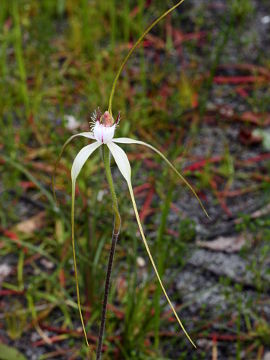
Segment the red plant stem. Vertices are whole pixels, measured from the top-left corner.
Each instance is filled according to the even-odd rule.
[[[6,289],[2,290],[0,290],[0,296],[18,295],[22,295],[26,292],[25,291],[21,291]]]
[[[259,76],[215,76],[214,78],[214,82],[218,84],[239,84],[254,83],[266,81],[265,77]]]
[[[99,335],[97,353],[96,360],[100,360],[101,359],[102,349],[103,338],[105,327],[106,316],[108,299],[110,286],[110,281],[112,270],[113,261],[115,250],[115,249],[119,234],[119,232],[115,233],[113,233],[111,246],[106,276],[105,287],[103,303],[102,314],[101,322]]]
[[[150,208],[155,192],[155,191],[154,187],[151,187],[147,195],[144,203],[140,212],[140,218],[142,223],[143,223],[145,219],[149,214],[151,212],[151,208]]]

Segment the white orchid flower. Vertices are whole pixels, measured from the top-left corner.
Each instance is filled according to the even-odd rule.
[[[196,197],[204,212],[208,215],[195,191],[185,178],[182,176],[174,166],[161,152],[151,145],[142,141],[129,138],[114,138],[115,131],[119,121],[119,115],[116,122],[107,110],[101,117],[101,113],[95,111],[92,117],[91,128],[91,132],[84,132],[71,136],[64,145],[61,153],[59,159],[62,155],[63,151],[70,141],[76,137],[81,136],[95,141],[94,142],[82,148],[77,155],[74,160],[71,171],[72,187],[72,208],[71,212],[72,216],[72,240],[74,261],[75,275],[77,279],[77,270],[75,254],[74,237],[74,221],[75,187],[77,178],[82,168],[89,157],[101,146],[107,146],[115,161],[115,162],[124,178],[127,183],[133,207],[141,236],[148,255],[156,275],[159,283],[168,302],[180,326],[191,343],[196,347],[184,327],[176,312],[174,307],[165,289],[152,256],[147,242],[144,233],[138,212],[133,190],[131,178],[131,167],[127,156],[124,150],[116,144],[134,144],[146,146],[158,154],[186,185]],[[78,283],[76,283],[77,289],[78,306],[85,336],[87,338],[84,326],[80,305],[80,297]]]

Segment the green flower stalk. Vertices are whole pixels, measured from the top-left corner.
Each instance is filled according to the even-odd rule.
[[[183,331],[193,346],[196,346],[188,334],[177,313],[166,291],[153,258],[145,236],[139,215],[132,186],[131,173],[131,167],[127,156],[125,152],[118,144],[133,144],[148,147],[161,157],[170,168],[190,190],[196,198],[206,215],[208,215],[196,192],[186,179],[182,176],[172,163],[166,158],[164,154],[150,144],[142,141],[129,138],[115,138],[114,135],[120,120],[119,114],[115,122],[112,113],[112,103],[117,81],[126,63],[135,49],[154,26],[185,0],[181,0],[152,23],[139,38],[127,55],[120,67],[113,83],[109,101],[108,111],[105,111],[103,115],[99,110],[94,112],[92,116],[91,127],[89,132],[84,132],[71,136],[64,145],[56,164],[57,165],[65,148],[74,138],[79,136],[87,138],[93,142],[82,148],[77,155],[74,160],[71,171],[72,189],[71,221],[72,225],[72,245],[77,295],[78,307],[86,342],[88,346],[87,334],[85,328],[81,309],[75,249],[74,222],[75,192],[76,180],[82,168],[87,160],[98,148],[102,149],[105,171],[111,193],[114,213],[114,229],[112,237],[112,244],[109,261],[106,281],[101,324],[97,354],[97,359],[101,359],[101,353],[105,322],[107,302],[114,251],[120,230],[121,222],[117,201],[117,197],[114,188],[110,167],[110,155],[114,158],[116,164],[127,184],[138,227],[147,253],[161,288],[168,303],[173,311],[174,315]]]

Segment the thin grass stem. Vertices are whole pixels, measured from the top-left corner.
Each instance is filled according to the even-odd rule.
[[[19,72],[21,84],[21,93],[24,103],[27,117],[29,114],[29,100],[27,84],[27,79],[24,61],[22,46],[22,37],[20,23],[20,18],[18,4],[20,4],[16,1],[13,1],[12,5],[12,13],[14,21],[15,28],[14,29],[15,32],[14,43],[15,54]]]
[[[162,209],[160,224],[158,230],[158,234],[156,244],[156,248],[157,268],[161,277],[162,277],[164,273],[166,253],[165,248],[166,244],[164,242],[164,237],[166,230],[166,224],[170,209],[170,208],[174,186],[174,182],[171,180],[169,184],[169,188]],[[155,310],[154,321],[154,344],[156,349],[160,348],[159,347],[159,340],[160,318],[160,302],[162,291],[161,287],[157,287],[154,297],[154,306]],[[166,182],[167,180],[167,172],[166,174]]]

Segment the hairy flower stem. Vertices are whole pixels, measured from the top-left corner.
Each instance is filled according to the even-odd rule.
[[[103,145],[103,158],[105,169],[106,176],[109,186],[112,198],[113,205],[114,219],[114,227],[112,237],[111,247],[108,261],[106,277],[104,294],[101,321],[99,334],[97,351],[96,356],[96,360],[100,360],[102,355],[102,347],[105,328],[106,316],[108,299],[110,286],[110,281],[115,250],[115,249],[120,231],[121,225],[121,219],[120,214],[118,208],[118,203],[115,191],[111,172],[110,163],[110,154],[109,150],[107,146]]]

